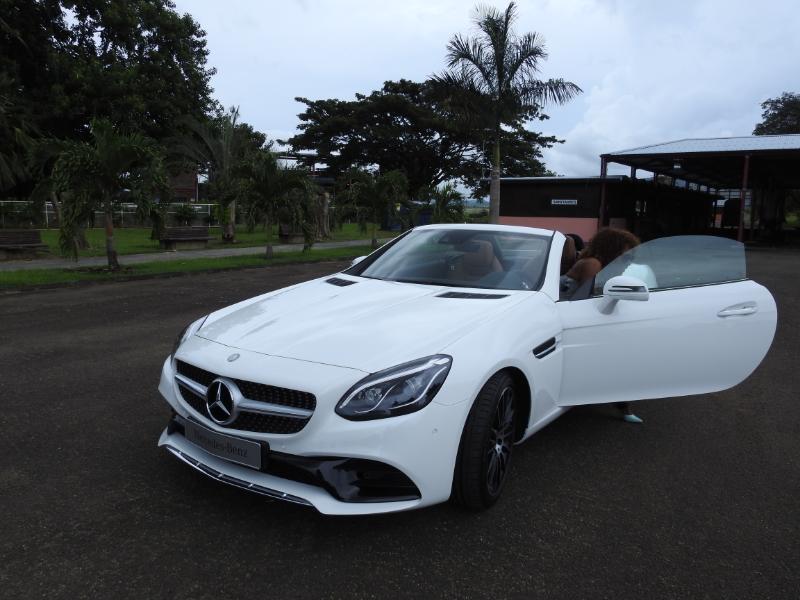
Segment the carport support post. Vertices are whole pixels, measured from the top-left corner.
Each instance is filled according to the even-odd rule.
[[[737,240],[743,243],[744,229],[745,199],[748,183],[750,160],[750,155],[746,154],[744,160],[742,186],[740,192],[740,200],[739,223]]]
[[[598,231],[604,226],[606,209],[606,187],[607,167],[608,163],[606,157],[601,157],[601,176],[600,199],[600,203],[598,221]]]

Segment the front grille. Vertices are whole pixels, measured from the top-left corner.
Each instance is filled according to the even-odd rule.
[[[243,380],[233,379],[244,396],[248,399],[310,410],[314,410],[316,406],[315,396],[310,393],[286,388],[282,388]],[[190,364],[176,360],[178,373],[207,387],[216,379],[217,375]]]
[[[314,395],[309,393],[285,388],[280,388],[263,384],[240,380],[234,380],[244,396],[249,399],[254,400],[309,410],[314,410],[316,406],[316,401]]]
[[[246,399],[313,411],[316,407],[316,400],[313,394],[306,392],[241,380],[233,379]],[[242,410],[236,419],[225,427],[230,429],[263,433],[289,434],[296,433],[303,429],[310,419],[266,414]],[[207,387],[218,375],[181,361],[176,361],[177,372],[187,378]],[[206,408],[206,399],[178,381],[182,397],[191,408],[202,416],[207,417]]]

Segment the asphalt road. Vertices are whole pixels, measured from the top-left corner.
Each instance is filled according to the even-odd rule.
[[[609,407],[583,407],[570,412],[517,449],[510,481],[499,504],[486,513],[472,514],[446,504],[415,512],[369,518],[329,518],[305,508],[274,502],[210,481],[155,447],[169,412],[156,390],[160,366],[181,326],[208,311],[255,294],[337,270],[335,263],[291,266],[0,295],[0,515],[0,594],[3,598],[76,597],[111,598],[444,597],[473,598],[797,598],[800,590],[800,364],[800,306],[800,253],[760,251],[750,255],[750,276],[771,288],[779,306],[779,329],[771,352],[753,376],[732,391],[700,397],[643,402],[636,407],[644,426],[621,423]]]

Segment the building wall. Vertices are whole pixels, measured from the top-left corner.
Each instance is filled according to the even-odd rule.
[[[587,240],[594,236],[597,231],[598,218],[542,217],[502,216],[498,219],[500,224],[533,227],[548,229],[559,231],[565,234],[570,233],[578,234],[582,239]]]
[[[565,233],[575,233],[585,240],[590,239],[597,232],[600,197],[600,186],[595,180],[523,180],[516,181],[501,181],[500,223],[504,224],[537,227],[556,230]]]
[[[534,215],[538,217],[571,218],[597,218],[599,210],[600,196],[600,188],[598,183],[574,183],[568,180],[562,182],[546,180],[542,181],[522,180],[518,181],[501,181],[501,197],[500,216],[527,217]]]
[[[608,226],[630,230],[645,240],[663,236],[707,233],[712,223],[714,196],[698,191],[664,185],[657,185],[647,181],[615,177],[606,181],[606,191]],[[501,180],[500,223],[523,225],[559,230],[564,233],[576,233],[586,240],[592,237],[598,229],[601,187],[602,183],[599,178],[577,179],[521,179]]]

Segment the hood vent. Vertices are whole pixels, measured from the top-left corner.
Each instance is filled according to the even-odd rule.
[[[356,283],[358,282],[340,278],[334,277],[326,280],[327,283],[341,287],[345,287]]]
[[[460,292],[446,292],[435,297],[443,298],[464,299],[501,299],[509,296],[507,295],[478,293]]]

